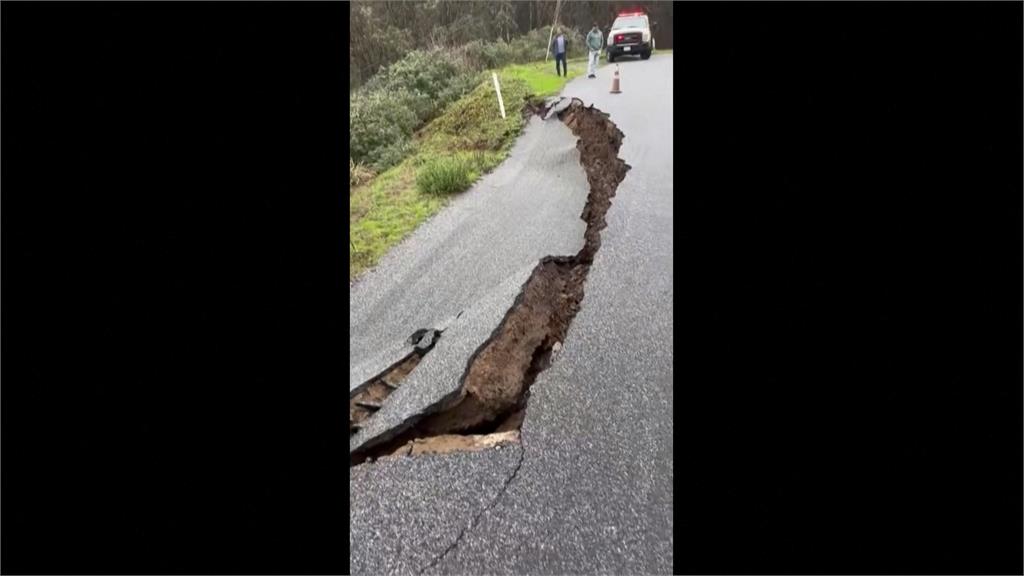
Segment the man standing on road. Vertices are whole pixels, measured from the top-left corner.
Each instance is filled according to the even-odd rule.
[[[556,70],[556,75],[567,76],[567,63],[566,58],[568,46],[568,41],[560,28],[557,31],[557,36],[553,39],[551,49],[555,56]],[[561,75],[559,72],[559,63],[561,63]]]
[[[596,78],[596,72],[599,62],[600,52],[603,42],[603,37],[602,33],[598,27],[597,23],[594,23],[592,28],[587,36],[586,41],[589,50],[588,73],[588,78]]]

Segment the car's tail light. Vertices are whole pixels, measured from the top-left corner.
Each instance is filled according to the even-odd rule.
[[[624,36],[620,34],[615,36],[615,42],[620,42],[623,40]]]

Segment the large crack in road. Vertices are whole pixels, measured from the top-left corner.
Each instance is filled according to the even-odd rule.
[[[546,369],[562,344],[584,296],[584,284],[601,242],[600,232],[606,226],[605,215],[618,186],[630,168],[618,155],[624,135],[605,113],[575,99],[558,116],[578,139],[577,146],[590,189],[581,217],[586,223],[583,248],[574,256],[547,257],[542,259],[524,285],[518,297],[493,334],[472,356],[458,392],[431,412],[410,419],[376,442],[368,442],[351,454],[352,466],[384,456],[482,450],[504,443],[518,441],[531,386],[539,373]],[[350,406],[350,431],[354,430],[378,408],[398,384],[387,372],[365,389],[353,395]],[[402,377],[412,371],[422,354],[414,354],[392,369]],[[535,112],[542,116],[548,110],[540,109]]]
[[[432,329],[419,329],[410,336],[407,343],[414,347],[412,352],[396,364],[357,388],[350,393],[350,437],[359,431],[365,422],[379,411],[391,393],[398,389],[404,380],[416,367],[425,355],[435,346],[443,331]]]

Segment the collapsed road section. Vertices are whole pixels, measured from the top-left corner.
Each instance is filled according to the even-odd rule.
[[[578,139],[576,145],[589,185],[589,193],[581,218],[585,222],[584,245],[574,257],[545,257],[535,268],[510,309],[492,335],[471,358],[458,393],[428,414],[417,415],[377,442],[367,442],[350,455],[354,465],[385,456],[477,450],[516,440],[525,415],[529,388],[560,348],[584,295],[584,283],[601,242],[600,232],[605,226],[605,215],[618,186],[630,168],[618,155],[623,135],[605,113],[574,99],[568,105],[556,103],[558,116]],[[413,354],[352,397],[350,408],[350,431],[354,430],[380,406],[402,378],[415,368],[422,354]],[[549,113],[550,109],[537,111],[538,115]]]
[[[354,390],[350,394],[350,437],[361,429],[364,423],[383,407],[384,402],[394,391],[398,389],[404,380],[416,367],[425,354],[431,350],[441,336],[441,331],[432,329],[421,329],[412,334],[406,343],[413,346],[413,351],[394,366]]]

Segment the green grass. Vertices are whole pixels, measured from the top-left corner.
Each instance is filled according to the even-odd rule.
[[[469,188],[476,180],[495,168],[505,159],[525,123],[523,111],[528,100],[547,97],[559,93],[568,81],[586,72],[586,58],[568,60],[568,78],[556,75],[554,60],[506,67],[498,71],[507,118],[501,119],[490,72],[481,75],[480,83],[474,90],[447,108],[444,113],[426,126],[415,136],[412,153],[399,164],[350,191],[350,279],[354,279],[376,264],[383,255],[441,209],[452,196]]]
[[[586,58],[568,59],[567,66],[567,76],[563,77],[556,74],[555,64],[553,59],[546,62],[539,62],[521,65],[513,65],[502,69],[499,78],[509,77],[518,78],[526,82],[532,94],[542,97],[548,97],[559,93],[567,82],[567,81],[585,73],[587,65]]]
[[[381,257],[442,208],[451,197],[469,188],[476,180],[495,168],[505,159],[525,123],[522,112],[529,99],[543,98],[559,93],[568,81],[586,72],[586,57],[568,60],[568,78],[556,75],[554,61],[508,66],[498,71],[507,118],[501,119],[490,73],[481,74],[480,82],[474,90],[447,108],[444,113],[426,126],[415,136],[412,153],[399,164],[350,191],[350,279],[354,279],[377,263]],[[601,66],[607,62],[602,56]]]
[[[451,196],[467,189],[480,177],[496,167],[504,160],[525,123],[522,112],[528,99],[533,93],[526,81],[503,70],[499,74],[507,118],[501,118],[489,73],[470,94],[456,102],[415,136],[413,153],[399,164],[381,174],[368,183],[353,189],[350,194],[350,280],[376,264],[384,254],[442,208]]]
[[[419,133],[417,143],[422,151],[444,154],[459,151],[501,152],[521,130],[523,123],[521,112],[531,91],[528,83],[502,71],[499,76],[507,118],[501,118],[498,104],[490,74],[470,93],[450,106],[441,116],[432,122]]]
[[[355,189],[350,197],[350,279],[354,277],[377,262],[381,256],[417,227],[423,221],[442,207],[445,200],[440,197],[420,194],[413,185],[415,169],[410,161],[406,160],[377,177],[371,184]]]
[[[471,159],[457,155],[433,157],[422,164],[417,173],[416,180],[416,188],[420,193],[430,195],[449,195],[461,192],[469,188],[479,176],[475,169],[475,164]]]

